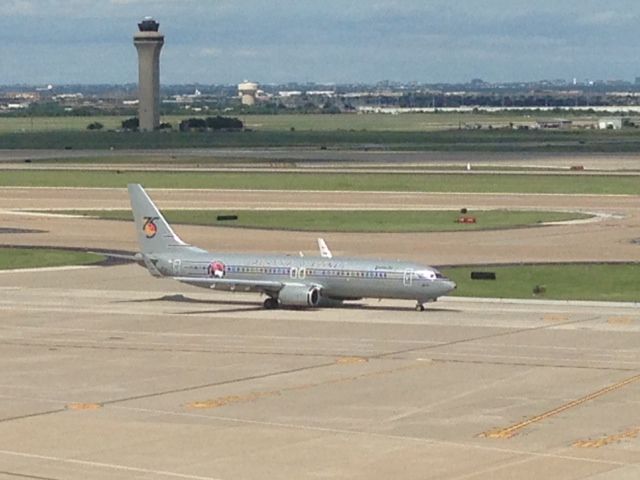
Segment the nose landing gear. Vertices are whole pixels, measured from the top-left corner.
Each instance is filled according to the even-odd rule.
[[[423,303],[418,302],[415,307],[416,311],[421,312],[425,311],[425,307]]]

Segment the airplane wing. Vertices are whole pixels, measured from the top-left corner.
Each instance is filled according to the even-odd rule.
[[[174,280],[200,287],[208,287],[212,289],[219,287],[224,290],[234,290],[260,292],[267,292],[274,293],[278,292],[284,287],[284,283],[276,281],[265,280],[261,281],[247,280],[238,280],[214,278],[182,277],[172,277]]]
[[[128,260],[136,262],[140,260],[140,257],[136,254],[137,255],[131,254],[125,254],[112,252],[98,251],[87,250],[87,253],[103,256],[120,260]]]

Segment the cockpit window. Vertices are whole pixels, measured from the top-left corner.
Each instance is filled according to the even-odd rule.
[[[417,279],[435,280],[437,277],[436,272],[435,272],[431,270],[420,270],[422,271],[417,271],[415,272]]]
[[[433,269],[434,270],[420,270],[415,272],[415,274],[416,278],[421,279],[431,280],[432,281],[438,279],[446,279],[446,278],[442,273],[437,270]]]

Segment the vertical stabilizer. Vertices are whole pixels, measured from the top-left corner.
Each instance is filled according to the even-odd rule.
[[[141,185],[137,184],[128,184],[128,190],[137,234],[141,252],[144,254],[158,254],[170,251],[173,247],[184,247],[188,245],[179,238],[175,233]]]

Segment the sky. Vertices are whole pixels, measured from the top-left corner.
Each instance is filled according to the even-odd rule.
[[[426,83],[461,83],[476,78],[497,82],[555,79],[633,79],[640,74],[640,2],[634,0],[267,0],[0,0],[0,84],[70,84],[135,83],[137,79],[137,58],[132,39],[140,19],[148,15],[158,20],[166,41],[161,56],[161,83],[233,84],[247,79],[264,83],[308,82],[327,83],[374,83],[383,80]]]

